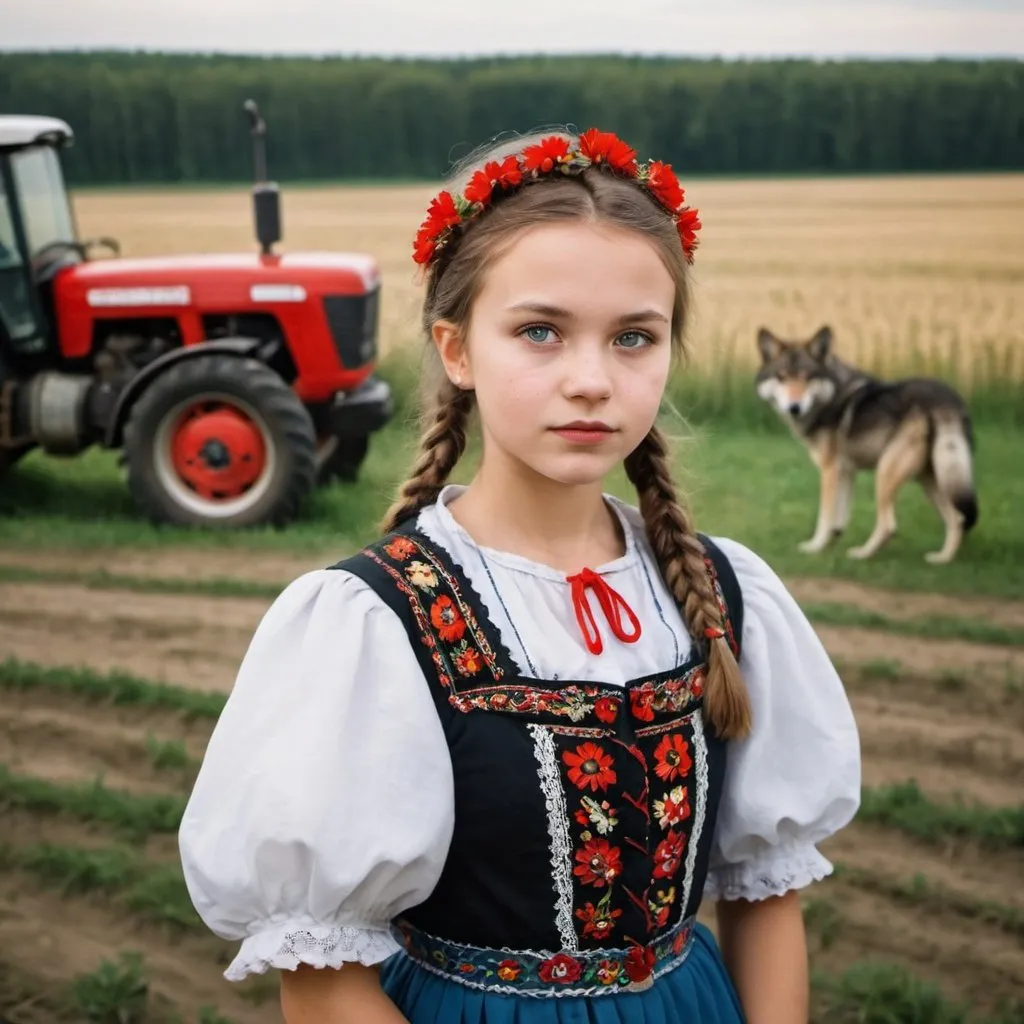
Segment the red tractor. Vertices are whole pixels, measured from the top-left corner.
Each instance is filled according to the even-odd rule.
[[[272,246],[281,238],[278,185],[265,180],[265,125],[254,103],[248,102],[256,171],[253,200],[259,252],[124,260],[112,239],[79,241],[63,180],[59,151],[72,142],[72,131],[64,121],[48,117],[0,116],[0,474],[34,446],[54,455],[74,455],[93,445],[122,451],[129,489],[138,505],[153,521],[230,527],[285,523],[294,517],[317,482],[354,479],[372,434],[391,418],[392,402],[389,385],[375,376],[380,280],[378,265],[368,254],[333,252],[275,254]],[[89,259],[96,247],[111,248],[115,258]]]

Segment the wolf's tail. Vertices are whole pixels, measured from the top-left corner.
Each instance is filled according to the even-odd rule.
[[[934,411],[931,416],[933,431],[931,455],[932,468],[938,487],[951,501],[962,517],[964,532],[970,530],[978,520],[979,511],[973,476],[973,457],[974,441],[971,420],[965,411],[953,408],[945,408]]]

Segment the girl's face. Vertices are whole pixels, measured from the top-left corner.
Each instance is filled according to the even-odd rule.
[[[435,325],[433,335],[450,378],[475,390],[483,430],[485,463],[502,462],[511,470],[527,469],[551,481],[573,486],[598,483],[636,447],[654,424],[671,364],[671,321],[676,289],[653,244],[640,234],[600,222],[568,221],[532,228],[521,234],[487,272],[464,335],[446,321]]]

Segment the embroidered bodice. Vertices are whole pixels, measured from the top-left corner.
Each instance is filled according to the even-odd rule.
[[[612,582],[644,627],[636,643],[623,643],[602,626],[604,651],[594,655],[581,634],[565,576],[514,556],[477,547],[446,511],[449,490],[415,522],[423,549],[376,554],[405,611],[349,569],[313,570],[290,585],[267,611],[210,743],[181,827],[180,843],[186,882],[196,908],[213,932],[243,942],[228,978],[304,962],[337,966],[349,959],[374,964],[401,946],[392,926],[403,921],[440,938],[504,948],[592,949],[669,933],[707,898],[761,898],[805,885],[831,870],[815,845],[850,820],[858,805],[860,776],[858,737],[841,683],[805,617],[770,568],[740,544],[713,537],[735,572],[743,599],[742,666],[754,709],[754,733],[726,750],[700,722],[701,662],[662,583],[635,510],[613,502],[626,532],[626,555],[596,570]],[[463,604],[441,585],[443,568],[460,588]],[[421,640],[425,629],[436,639],[433,651]]]

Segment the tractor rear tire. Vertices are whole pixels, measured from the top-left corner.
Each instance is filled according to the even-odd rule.
[[[228,528],[285,524],[294,519],[315,485],[316,438],[312,419],[298,396],[279,375],[258,360],[222,354],[198,355],[170,367],[149,385],[132,409],[125,430],[124,453],[130,492],[138,505],[153,522]]]
[[[30,443],[14,448],[0,448],[0,477],[4,476],[7,471],[15,465],[21,458],[36,446]]]
[[[367,456],[369,446],[369,436],[337,436],[326,442],[332,446],[329,454],[318,460],[317,475],[317,485],[327,486],[336,480],[345,483],[357,482],[359,468]]]

